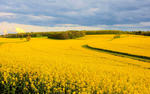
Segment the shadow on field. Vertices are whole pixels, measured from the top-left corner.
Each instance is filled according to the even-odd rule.
[[[150,63],[150,57],[145,56],[135,55],[127,53],[126,53],[115,51],[105,49],[97,48],[92,47],[88,45],[83,45],[82,47],[89,49],[98,51],[108,53],[116,56],[125,57],[137,60],[141,61],[148,62]]]

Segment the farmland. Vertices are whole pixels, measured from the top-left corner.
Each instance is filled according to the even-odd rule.
[[[141,36],[133,35],[121,35],[121,37],[119,38],[113,39],[113,38],[111,39],[106,42],[102,42],[99,40],[98,40],[94,42],[89,44],[90,46],[98,48],[101,47],[99,48],[107,49],[115,51],[128,53],[137,55],[148,56],[150,57],[150,43],[148,42],[150,39],[150,37]]]
[[[21,40],[17,38],[0,38],[0,93],[17,93],[21,92],[25,94],[26,93],[41,93],[62,94],[69,93],[75,94],[79,93],[90,94],[100,94],[98,93],[105,94],[150,94],[150,63],[133,59],[126,57],[122,57],[116,56],[111,54],[84,48],[83,45],[88,45],[92,47],[99,48],[121,52],[150,57],[150,49],[149,51],[150,44],[149,42],[150,38],[146,36],[136,35],[121,35],[120,38],[113,38],[117,35],[109,35],[87,35],[83,37],[75,39],[63,40],[59,40],[44,38],[33,38],[29,41]]]

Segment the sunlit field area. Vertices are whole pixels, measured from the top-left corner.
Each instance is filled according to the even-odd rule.
[[[150,41],[150,37],[146,36],[128,35],[120,35],[120,37],[118,37],[118,38],[114,36],[114,38],[110,39],[109,39],[105,42],[101,41],[101,39],[97,39],[97,40],[93,42],[88,44],[90,46],[97,48],[107,49],[109,50],[121,52],[128,53],[136,55],[149,56],[150,58],[150,42],[147,41]]]
[[[150,38],[148,37],[137,35],[123,35],[119,38],[113,38],[117,35],[87,35],[87,36],[75,39],[63,40],[59,40],[44,38],[32,38],[31,41],[27,41],[24,39],[20,40],[19,38],[0,38],[0,93],[20,93],[18,92],[27,93],[42,93],[63,94],[67,93],[78,94],[76,93],[85,94],[146,94],[150,94],[150,63],[142,61],[136,60],[126,57],[121,57],[117,56],[107,53],[86,48],[84,45],[89,45],[95,47],[124,52],[134,54],[142,55],[146,56],[150,56],[149,42]]]

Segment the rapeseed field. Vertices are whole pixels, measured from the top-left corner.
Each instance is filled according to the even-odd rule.
[[[117,41],[113,43],[116,43],[125,39],[124,38],[134,39],[140,40],[143,38],[139,39],[139,36],[123,35],[125,37],[112,40],[114,37],[114,35],[89,35],[84,37],[76,39],[66,40],[58,40],[43,38],[32,38],[31,41],[26,42],[25,40],[21,40],[16,38],[10,39],[0,38],[0,93],[22,93],[26,94],[30,93],[45,94],[43,93],[50,94],[150,94],[150,63],[146,62],[139,61],[124,57],[120,57],[109,54],[96,51],[84,48],[83,45],[92,45],[100,47],[104,47],[106,45],[99,45],[102,43],[107,43],[110,41]],[[149,45],[148,41],[143,41],[144,43],[137,42],[137,44],[133,40],[134,46],[145,47],[142,54],[137,52],[135,54],[145,55],[149,56],[148,45]],[[110,48],[114,48],[118,46],[115,45],[111,45]],[[128,45],[132,45],[132,41]],[[124,45],[128,44],[126,41]]]
[[[92,43],[90,43],[87,45],[98,48],[106,49],[114,51],[122,52],[131,54],[138,55],[146,56],[150,57],[150,42],[147,41],[150,41],[150,37],[146,36],[136,35],[121,35],[120,38],[113,39],[112,37],[112,39],[107,41],[108,42],[101,42],[101,40],[98,40]]]

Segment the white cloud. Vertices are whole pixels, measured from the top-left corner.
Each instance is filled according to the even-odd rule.
[[[0,18],[5,18],[9,19],[16,18],[16,14],[14,13],[2,12],[0,12]]]
[[[33,20],[53,20],[57,18],[50,16],[38,15],[40,16],[28,15],[23,15],[30,18]]]
[[[66,12],[62,12],[60,13],[66,16],[75,16],[79,15],[79,12],[77,11],[70,11]]]
[[[12,20],[10,19],[14,20],[12,19],[18,19],[22,18],[23,20],[23,18],[27,20],[29,20],[27,19],[39,21],[50,20],[56,20],[56,17],[51,16],[39,15],[34,15],[26,14],[12,13],[4,12],[0,12],[0,18],[6,18]]]
[[[62,23],[63,27],[61,25],[61,27],[56,25],[55,27],[48,27],[42,26],[28,25],[21,24],[11,23],[5,22],[1,22],[0,25],[1,26],[0,29],[0,33],[1,35],[3,31],[6,30],[13,33],[14,31],[15,33],[16,27],[21,28],[24,30],[26,31],[24,32],[40,32],[55,31],[59,31],[74,30],[100,30],[103,28],[95,27],[90,27],[77,25],[75,24],[76,25],[70,24],[65,24],[63,25]]]
[[[150,22],[140,22],[140,25],[146,26],[150,26]]]
[[[111,26],[124,27],[139,27],[150,26],[150,22],[139,22],[141,23],[131,24],[117,24]]]
[[[99,8],[90,8],[88,11],[92,13],[98,12],[99,10]]]
[[[0,24],[0,34],[2,34],[4,30],[6,30],[10,32],[15,32],[16,28],[16,27],[21,28],[27,32],[40,32],[55,31],[59,31],[74,30],[125,30],[130,31],[139,30],[148,31],[150,30],[150,26],[149,28],[145,26],[149,26],[149,24],[150,22],[142,22],[135,24],[123,24],[109,25],[105,25],[89,26],[83,26],[76,24],[57,24],[53,27],[38,26],[32,25],[18,24],[14,23],[2,22]]]
[[[100,9],[98,8],[88,8],[90,9],[86,9],[73,11],[62,12],[60,13],[66,16],[70,16],[70,17],[74,16],[78,17],[82,16],[86,17],[84,16],[93,16],[97,13],[98,13]]]
[[[61,27],[79,27],[81,25],[75,24],[57,24],[54,26]]]
[[[122,27],[140,27],[142,25],[138,24],[116,24],[111,26]]]
[[[123,30],[134,31],[138,30],[145,31],[150,31],[150,27],[148,26],[150,26],[150,22],[139,22],[141,23],[129,24],[121,24],[107,25],[97,25],[97,27],[100,27],[105,29],[107,30],[111,29],[109,30]]]

